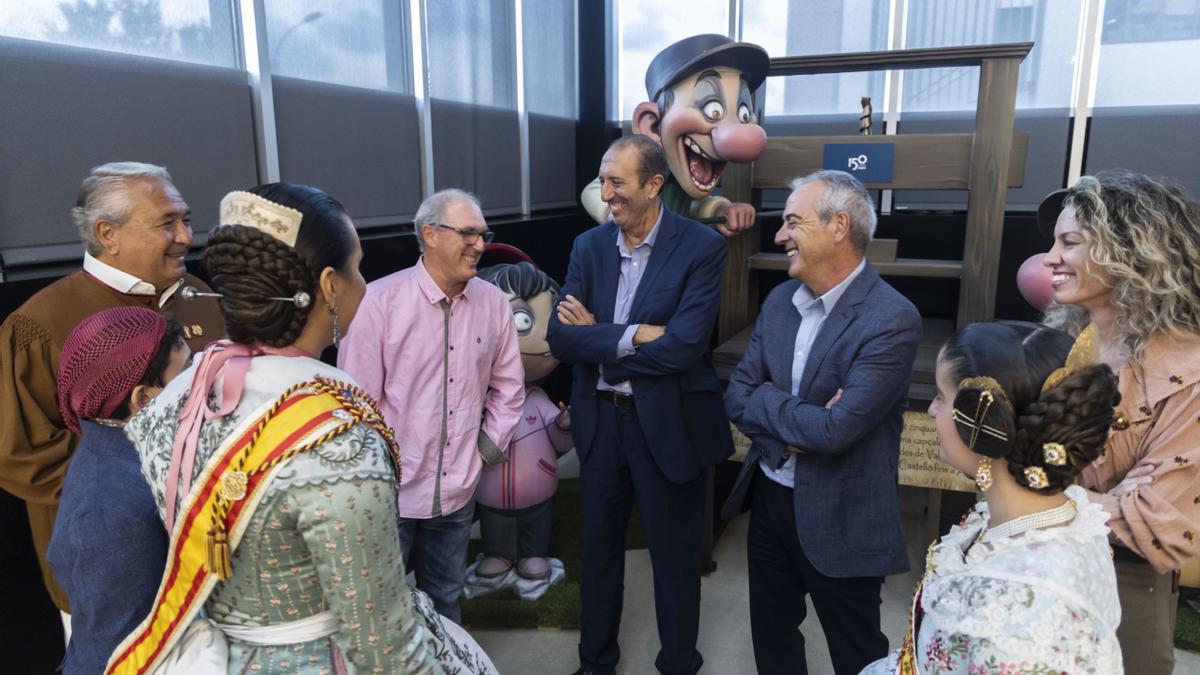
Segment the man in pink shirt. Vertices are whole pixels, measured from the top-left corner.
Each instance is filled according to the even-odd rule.
[[[422,256],[415,265],[370,283],[352,326],[339,348],[338,365],[378,400],[387,423],[394,428],[402,456],[398,495],[401,541],[407,568],[415,572],[418,587],[432,597],[438,612],[457,622],[461,619],[458,601],[463,588],[469,532],[474,512],[474,495],[484,462],[502,463],[524,403],[524,374],[511,309],[506,295],[493,285],[476,278],[476,266],[486,244],[493,239],[474,195],[450,188],[434,194],[421,204],[414,221]]]

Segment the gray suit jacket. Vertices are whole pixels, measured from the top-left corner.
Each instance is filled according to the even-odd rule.
[[[754,442],[722,515],[727,518],[746,508],[746,495],[761,458],[774,468],[784,464],[787,444],[803,450],[796,460],[794,500],[798,537],[806,556],[821,573],[830,577],[878,577],[905,572],[909,569],[897,501],[899,443],[913,365],[923,326],[915,306],[881,279],[869,261],[821,326],[807,360],[797,397],[792,395],[791,369],[800,316],[791,300],[800,283],[792,279],[775,288],[764,303],[747,350],[732,377],[725,395],[727,415]],[[829,410],[824,405],[842,388],[842,399]]]

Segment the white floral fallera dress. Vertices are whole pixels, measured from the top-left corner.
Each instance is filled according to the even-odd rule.
[[[954,527],[931,551],[920,599],[923,612],[916,638],[915,661],[922,675],[1000,675],[1068,673],[1122,674],[1121,652],[1115,636],[1120,617],[1115,575],[1108,538],[1107,515],[1098,504],[1090,503],[1083,489],[1073,485],[1065,493],[1077,506],[1075,518],[1066,525],[1026,531],[1023,535],[975,544],[988,520],[987,503],[981,502],[962,525]],[[890,675],[897,672],[898,650],[863,670],[866,675]]]
[[[261,626],[288,623],[331,609],[339,618],[340,630],[329,638],[278,646],[255,646],[229,637],[229,673],[336,673],[344,665],[347,673],[484,674],[496,672],[487,657],[461,628],[437,614],[427,596],[406,586],[397,525],[398,511],[395,475],[384,440],[375,430],[361,424],[291,459],[273,480],[231,557],[232,577],[217,584],[204,606],[208,617],[222,624]],[[193,478],[200,474],[209,458],[235,429],[257,416],[291,385],[320,376],[344,382],[353,382],[344,372],[305,357],[261,356],[251,360],[240,403],[231,414],[205,422],[200,432]],[[176,428],[196,369],[195,364],[167,386],[161,395],[127,424],[126,432],[140,453],[144,471],[162,515],[165,511],[165,485]]]

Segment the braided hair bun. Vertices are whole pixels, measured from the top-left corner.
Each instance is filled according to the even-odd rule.
[[[326,267],[343,272],[353,254],[355,234],[344,209],[337,200],[316,188],[288,183],[272,183],[251,188],[249,192],[298,211],[303,215],[294,248],[260,230],[236,224],[221,224],[210,233],[203,257],[214,290],[223,296],[220,301],[229,337],[235,342],[282,347],[294,343],[305,329],[314,302],[302,308],[292,302],[273,300],[269,298],[289,298],[302,291],[316,300],[320,275]]]
[[[1116,379],[1109,366],[1101,364],[1083,367],[1049,390],[1040,391],[1050,374],[1065,364],[1074,339],[1064,332],[1027,322],[1002,321],[972,324],[952,335],[943,348],[938,360],[946,363],[961,383],[954,399],[955,426],[964,444],[977,454],[1005,460],[1008,470],[1022,486],[1043,494],[1058,493],[1074,482],[1080,471],[1101,455],[1119,398]],[[1045,486],[1032,486],[1025,469],[1039,467],[1046,476]],[[1054,444],[1047,455],[1046,444]]]
[[[1114,418],[1114,408],[1120,401],[1117,379],[1109,366],[1098,363],[1075,372],[1058,385],[1044,392],[1018,416],[1016,439],[1006,458],[1008,469],[1020,484],[1043,494],[1056,493],[1073,484],[1080,471],[1100,456],[1107,440],[1109,428]],[[1024,471],[1028,467],[1041,467],[1047,478],[1047,487],[1034,489],[1028,485]],[[1062,465],[1047,460],[1047,444],[1058,444],[1065,453]],[[1057,448],[1051,448],[1051,458]]]
[[[279,347],[294,343],[306,324],[309,307],[301,308],[290,302],[283,302],[267,299],[273,297],[290,297],[301,290],[312,295],[317,281],[305,262],[297,252],[279,240],[256,229],[238,225],[221,226],[212,233],[204,252],[204,263],[210,275],[213,288],[223,296],[220,301],[229,337],[237,343],[258,343]]]

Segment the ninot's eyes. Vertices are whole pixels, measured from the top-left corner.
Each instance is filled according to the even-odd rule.
[[[719,101],[713,100],[705,104],[702,109],[703,114],[709,119],[715,121],[722,119],[725,111],[724,105]]]
[[[738,120],[742,123],[750,123],[753,121],[753,117],[749,107],[745,103],[738,106]]]
[[[531,314],[523,309],[514,311],[513,316],[515,326],[519,334],[523,335],[532,330],[534,324],[534,320]]]

